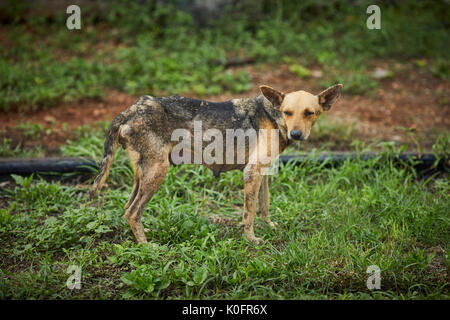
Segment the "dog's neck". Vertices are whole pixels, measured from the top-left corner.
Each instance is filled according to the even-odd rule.
[[[288,138],[287,126],[282,115],[281,111],[274,107],[270,101],[261,94],[254,99],[263,105],[263,108],[267,116],[274,125],[275,129],[279,129],[280,137],[282,140],[282,150],[283,150],[292,143],[292,140]]]

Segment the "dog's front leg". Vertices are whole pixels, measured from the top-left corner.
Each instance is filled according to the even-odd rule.
[[[268,180],[268,175],[263,175],[262,178],[259,194],[259,211],[262,219],[266,222],[273,228],[274,228],[278,225],[277,224],[271,221],[269,217],[270,198]]]
[[[248,240],[254,243],[258,244],[264,241],[260,238],[255,237],[254,232],[254,221],[256,212],[256,208],[259,190],[260,190],[261,181],[262,177],[260,173],[260,166],[253,164],[248,164],[244,170],[244,211],[243,218],[244,234]]]

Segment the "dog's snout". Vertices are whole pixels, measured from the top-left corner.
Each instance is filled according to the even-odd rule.
[[[301,140],[303,139],[303,135],[302,131],[298,130],[292,130],[291,132],[290,130],[290,135],[292,139],[297,140]]]

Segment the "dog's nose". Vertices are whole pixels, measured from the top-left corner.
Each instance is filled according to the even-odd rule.
[[[302,140],[303,136],[303,135],[302,131],[298,130],[292,130],[290,133],[291,138],[295,140]]]

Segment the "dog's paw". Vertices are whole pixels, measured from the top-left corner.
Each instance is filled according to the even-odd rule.
[[[269,224],[270,227],[274,229],[276,229],[278,227],[278,223],[274,222],[270,220],[265,220],[267,224]]]
[[[259,245],[263,243],[265,241],[261,238],[256,237],[250,241],[253,241],[251,242],[257,245]]]
[[[256,245],[259,245],[263,243],[265,241],[261,238],[260,238],[253,236],[247,236],[247,239],[251,242]]]

